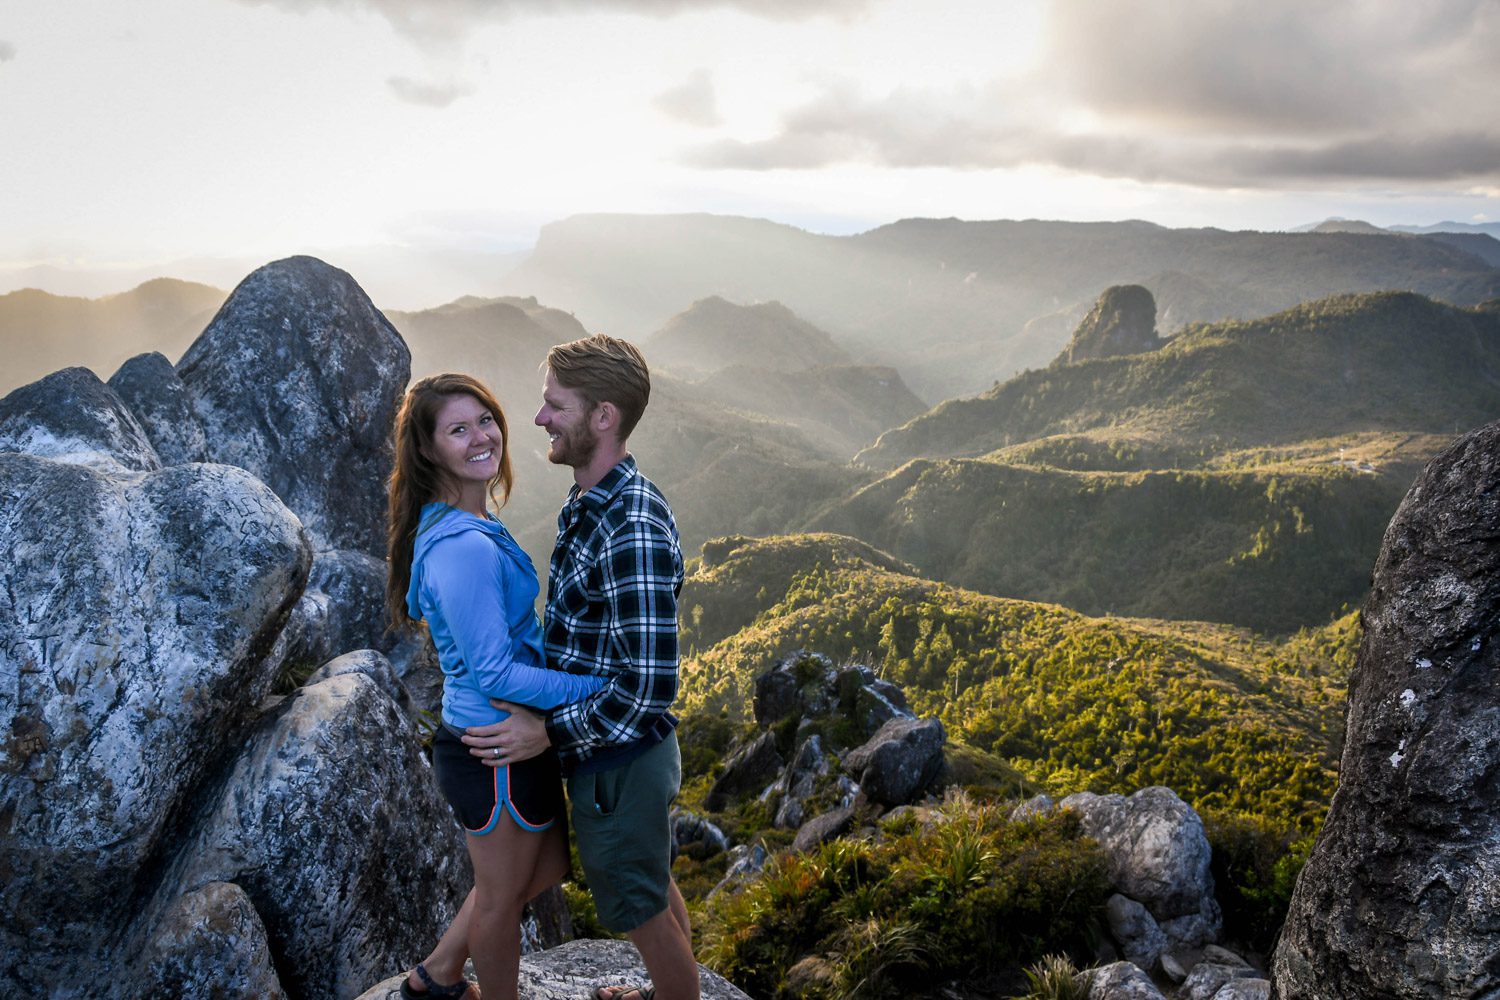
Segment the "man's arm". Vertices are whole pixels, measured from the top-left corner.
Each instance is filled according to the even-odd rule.
[[[608,606],[607,655],[616,667],[600,691],[582,700],[560,706],[544,717],[549,739],[558,748],[598,747],[628,743],[645,735],[676,698],[678,678],[677,592],[681,582],[682,566],[679,544],[666,523],[651,515],[631,517],[607,537],[599,562],[601,592]]]

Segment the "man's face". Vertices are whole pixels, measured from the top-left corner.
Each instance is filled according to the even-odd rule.
[[[589,424],[591,408],[581,393],[558,384],[550,368],[546,373],[543,390],[543,403],[533,422],[548,433],[550,444],[547,456],[550,462],[576,468],[588,465],[599,443],[598,435]]]

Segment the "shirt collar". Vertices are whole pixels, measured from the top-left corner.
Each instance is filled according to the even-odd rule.
[[[611,469],[593,488],[581,494],[576,483],[571,489],[568,500],[569,504],[581,503],[595,513],[603,511],[628,482],[637,475],[637,466],[633,455],[627,454],[625,458]]]

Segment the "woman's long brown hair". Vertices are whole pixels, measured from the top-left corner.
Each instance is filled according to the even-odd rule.
[[[411,567],[422,505],[440,497],[445,484],[443,470],[428,457],[434,437],[437,412],[451,395],[470,395],[493,414],[503,437],[498,473],[487,485],[490,498],[500,508],[508,499],[513,483],[508,428],[504,413],[492,392],[480,380],[466,374],[446,373],[423,378],[409,387],[396,417],[393,432],[395,461],[389,481],[389,515],[387,537],[388,573],[385,606],[390,630],[408,630],[416,625],[409,617],[406,597],[411,577]]]

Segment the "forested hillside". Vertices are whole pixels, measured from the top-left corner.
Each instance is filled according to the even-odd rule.
[[[1362,601],[1385,525],[1409,481],[1336,467],[1251,471],[1168,470],[1130,473],[1078,472],[970,460],[914,461],[813,518],[810,529],[854,535],[913,564],[930,577],[990,594],[1056,603],[1090,614],[1117,614],[1230,622],[1280,634],[1323,622]]]
[[[1291,444],[1309,439],[1378,431],[1455,434],[1500,416],[1500,316],[1486,309],[1458,309],[1410,293],[1331,297],[1258,320],[1193,326],[1153,353],[1088,361],[1025,373],[978,396],[947,401],[906,426],[886,433],[858,461],[889,469],[913,458],[973,457],[1023,442],[1063,434],[1148,442],[1161,450],[1161,459],[1199,465],[1202,457],[1249,446]]]
[[[1059,606],[991,597],[901,572],[890,558],[834,536],[716,542],[683,590],[684,710],[693,717],[723,713],[732,721],[748,718],[752,677],[797,648],[869,664],[905,690],[917,714],[940,717],[953,737],[995,755],[1032,781],[1052,791],[1127,791],[1165,783],[1200,809],[1238,811],[1311,830],[1332,793],[1341,737],[1343,693],[1358,637],[1354,615],[1275,643],[1240,629],[1189,622],[1088,617]]]

